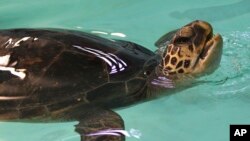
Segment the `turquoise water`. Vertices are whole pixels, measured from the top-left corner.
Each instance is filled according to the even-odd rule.
[[[200,79],[208,82],[173,95],[119,110],[115,110],[124,118],[126,129],[132,136],[127,138],[128,141],[184,141],[194,141],[198,140],[207,141],[229,141],[229,124],[250,124],[250,114],[249,110],[250,104],[250,62],[250,0],[226,0],[222,1],[214,0],[203,1],[195,0],[180,0],[176,1],[164,0],[137,0],[126,0],[121,1],[113,0],[72,0],[68,1],[54,0],[45,0],[41,1],[25,0],[21,2],[5,0],[0,0],[0,28],[35,27],[50,27],[75,29],[83,31],[101,31],[107,33],[105,36],[132,41],[140,44],[152,50],[156,49],[153,44],[160,36],[168,31],[175,29],[193,20],[198,19],[205,20],[211,23],[214,27],[215,33],[220,32],[224,39],[224,50],[220,67],[215,73],[209,76]],[[0,122],[0,141],[79,141],[79,136],[74,131],[73,126],[78,122],[41,124],[37,123],[12,123]],[[123,33],[118,36],[111,35],[111,33]],[[133,129],[137,131],[131,133]]]

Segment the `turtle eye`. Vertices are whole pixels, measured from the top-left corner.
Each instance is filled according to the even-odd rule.
[[[180,37],[178,38],[173,42],[179,44],[189,43],[190,42],[190,38],[186,37]]]
[[[145,72],[144,70],[144,75],[147,76],[148,76],[152,73],[148,70],[146,70]]]

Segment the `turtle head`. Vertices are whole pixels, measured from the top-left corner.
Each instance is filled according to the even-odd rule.
[[[204,75],[212,73],[219,65],[221,59],[222,49],[222,45],[223,43],[221,35],[218,34],[214,35],[212,27],[209,23],[202,21],[194,21],[179,29],[173,36],[167,45],[166,49],[163,52],[161,64],[159,66],[160,73],[168,77],[175,76],[179,74],[190,75],[195,77]]]

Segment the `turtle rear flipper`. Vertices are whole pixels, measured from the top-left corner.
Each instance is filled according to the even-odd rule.
[[[125,141],[125,136],[118,131],[124,131],[124,123],[121,117],[116,113],[110,110],[108,110],[100,108],[93,108],[90,110],[87,111],[89,112],[84,112],[83,114],[78,116],[79,123],[75,127],[75,131],[80,134],[81,138],[81,141]]]

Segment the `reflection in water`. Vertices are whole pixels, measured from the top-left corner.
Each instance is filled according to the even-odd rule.
[[[109,35],[114,36],[121,37],[125,38],[127,36],[123,33],[117,32],[108,33],[110,32],[98,31],[91,31],[92,34],[101,35]]]
[[[76,46],[78,45],[73,45],[73,47],[74,47],[81,50],[92,54],[106,62],[106,63],[110,66],[111,70],[110,74],[113,74],[119,72],[124,71],[127,66],[127,65],[124,61],[114,54],[110,53],[105,53],[102,51],[95,49],[86,47]]]
[[[170,16],[178,19],[187,18],[191,19],[191,20],[199,18],[202,18],[203,20],[214,21],[219,21],[243,15],[243,14],[250,13],[250,0],[243,0],[239,2],[238,3],[226,5],[210,7],[199,8],[191,9],[184,11],[175,11],[171,13],[170,12]]]
[[[127,137],[134,137],[138,139],[141,137],[141,132],[138,130],[132,128],[132,129],[129,130],[131,131],[121,130],[114,130],[110,129],[104,130],[94,133],[92,133],[85,136],[93,136],[108,135],[119,136],[123,135]]]
[[[159,86],[165,88],[174,88],[174,84],[172,80],[165,77],[160,76],[156,79],[154,79],[151,81],[151,85],[152,84],[156,86]]]
[[[91,31],[92,34],[99,34],[108,35],[108,33],[107,32],[99,31]]]
[[[128,132],[124,130],[120,130],[116,129],[118,130],[106,129],[108,130],[104,130],[97,132],[88,134],[85,136],[97,136],[108,135],[115,136],[119,136],[123,135],[129,137],[130,136]]]
[[[101,136],[105,135],[114,136],[119,136],[123,135],[127,137],[133,137],[137,139],[140,139],[142,135],[141,131],[136,129],[131,128],[129,131],[123,130],[117,130],[119,129],[115,130],[111,129],[103,130],[98,132],[92,133],[91,133],[83,136]],[[62,139],[62,141],[65,141],[70,140],[74,138],[79,138],[78,134],[77,136],[72,136]]]

